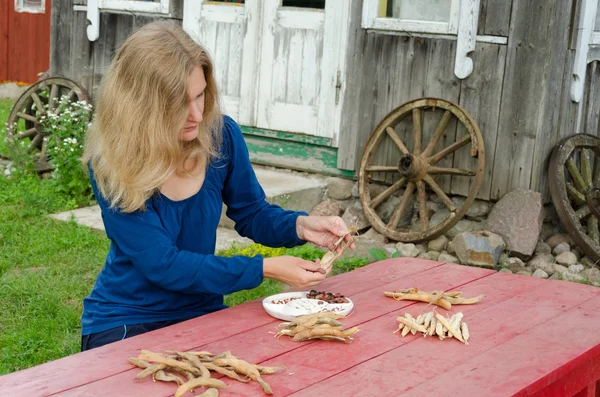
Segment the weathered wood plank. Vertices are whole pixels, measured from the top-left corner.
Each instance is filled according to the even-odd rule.
[[[511,19],[511,39],[508,44],[507,59],[500,112],[499,133],[494,160],[491,199],[499,199],[511,190],[518,187],[540,189],[545,174],[544,161],[549,148],[556,139],[559,108],[555,99],[560,96],[562,81],[562,70],[556,67],[557,62],[562,65],[568,36],[566,30],[570,19],[565,10],[569,10],[570,0],[549,0],[543,4],[522,0],[514,0]],[[543,20],[548,23],[538,23]]]
[[[229,55],[228,64],[228,73],[227,86],[225,87],[227,94],[233,97],[239,98],[240,94],[240,85],[242,68],[243,42],[246,31],[246,22],[243,23],[233,24],[230,28]]]
[[[8,78],[8,41],[9,31],[8,27],[9,21],[9,2],[5,1],[0,1],[0,81],[7,80]]]
[[[585,86],[586,92],[584,93],[585,103],[584,123],[582,132],[599,136],[600,134],[600,66],[598,61],[588,64],[586,76],[587,82]]]
[[[455,40],[431,40],[428,51],[427,58],[427,65],[426,78],[423,83],[425,87],[425,96],[439,98],[455,103],[459,103],[460,93],[460,80],[454,75],[454,63],[447,60],[454,58],[457,46]],[[439,124],[445,112],[441,109],[432,109],[423,113],[423,138],[422,149],[426,148]],[[457,120],[452,118],[432,153],[435,153],[455,142],[456,142],[457,124]],[[446,192],[450,191],[451,183],[453,179],[449,176],[443,175],[439,175],[435,179],[440,187]],[[441,167],[452,167],[454,154],[452,154],[440,161],[437,165]],[[436,114],[432,117],[428,117],[429,114]]]
[[[512,0],[481,0],[478,27],[478,35],[508,36],[510,23]]]
[[[573,4],[578,0],[558,0],[554,6],[548,20],[551,27],[547,33],[545,40],[548,49],[548,58],[546,59],[545,72],[546,77],[543,81],[543,92],[540,104],[539,120],[532,159],[530,188],[539,192],[545,197],[549,197],[547,168],[549,157],[554,146],[560,140],[560,132],[558,128],[560,124],[560,110],[563,105],[557,100],[565,89],[570,89],[571,73],[565,70],[565,56],[568,52],[569,40],[568,35],[572,18],[570,12],[574,9]],[[532,76],[535,74],[535,69],[531,69]]]
[[[361,28],[361,18],[356,18],[352,17],[350,20],[348,30],[347,50],[345,59],[340,60],[347,65],[345,80],[345,88],[342,92],[342,104],[339,141],[338,146],[338,161],[337,165],[340,169],[355,170],[360,158],[358,147],[360,138],[364,147],[364,145],[371,131],[363,131],[359,130],[359,120],[362,116],[363,112],[356,111],[361,100],[361,86],[360,82],[363,75],[363,60],[362,51],[367,35],[366,30]],[[353,16],[358,15],[362,15],[362,1],[351,1],[350,14]]]
[[[52,3],[51,20],[50,51],[50,74],[67,76],[71,75],[71,65],[70,61],[71,49],[72,28],[74,27],[73,20],[73,14],[74,12],[69,0],[54,0]]]
[[[93,49],[94,43],[88,40],[86,31],[87,23],[86,12],[74,12],[71,26],[73,33],[70,38],[71,53],[67,60],[70,60],[70,72],[68,76],[83,87],[91,97],[92,91],[94,74],[93,57]]]
[[[473,61],[476,66],[472,74],[466,79],[461,81],[460,106],[471,115],[477,124],[483,137],[486,160],[482,185],[476,198],[488,200],[490,196],[493,169],[498,131],[498,125],[502,87],[506,57],[506,46],[490,44],[478,43],[476,50],[472,55]],[[456,151],[453,167],[458,168],[476,169],[476,160],[470,157],[470,144]],[[452,180],[452,193],[468,195],[469,183],[465,183],[465,177],[457,177]],[[462,137],[466,132],[462,127],[456,137]]]
[[[303,29],[288,29],[291,36],[288,46],[290,47],[286,49],[287,57],[287,74],[285,84],[285,89],[286,93],[285,98],[285,103],[302,104],[301,99],[302,65],[302,58],[303,48],[306,42],[311,40],[311,35],[312,31]],[[320,64],[320,58],[313,61]]]

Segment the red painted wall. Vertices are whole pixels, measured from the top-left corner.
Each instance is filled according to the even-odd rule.
[[[50,30],[51,20],[50,16],[51,6],[51,0],[46,0],[45,13],[39,13],[15,12],[15,0],[0,0],[0,80],[17,81],[31,84],[38,80],[38,74],[48,71],[50,58]]]

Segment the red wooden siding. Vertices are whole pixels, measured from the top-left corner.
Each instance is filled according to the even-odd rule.
[[[50,16],[51,0],[46,0],[45,13],[15,12],[15,0],[0,0],[0,81],[8,80],[29,83],[33,83],[39,79],[38,74],[45,72],[49,69],[50,53],[50,30],[51,20]]]

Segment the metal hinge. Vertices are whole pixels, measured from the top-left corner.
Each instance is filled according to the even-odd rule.
[[[335,104],[336,105],[340,104],[339,103],[340,92],[342,87],[341,77],[341,73],[338,69],[337,73],[336,84],[335,89],[336,87]]]

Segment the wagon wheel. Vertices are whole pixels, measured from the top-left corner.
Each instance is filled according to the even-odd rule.
[[[27,139],[29,140],[28,152],[36,156],[36,168],[40,171],[46,171],[50,169],[49,165],[46,160],[46,137],[49,133],[44,131],[39,118],[49,111],[55,111],[62,96],[66,95],[71,101],[84,101],[88,99],[85,90],[72,80],[61,77],[51,77],[40,80],[27,89],[19,98],[13,107],[7,121],[7,138],[16,141]]]
[[[549,170],[549,185],[554,206],[562,223],[574,241],[584,252],[591,259],[595,262],[600,261],[600,234],[599,230],[600,208],[600,137],[584,134],[578,134],[564,139],[555,146],[550,159]]]
[[[407,103],[390,112],[380,123],[372,133],[365,147],[361,161],[359,173],[359,193],[364,212],[373,227],[379,232],[396,241],[411,242],[420,242],[432,239],[443,234],[455,225],[464,215],[474,200],[482,182],[485,161],[484,144],[479,128],[474,121],[462,108],[448,101],[434,98],[421,98]],[[435,178],[440,175],[457,176],[470,179],[469,193],[462,206],[458,207],[442,190]],[[400,153],[399,161],[392,165],[373,165],[373,159],[383,139],[387,135],[392,139]],[[470,167],[475,169],[440,167],[437,163],[471,142],[470,156],[476,160]],[[427,189],[432,190],[449,210],[449,214],[445,219],[434,225],[430,225],[427,204]],[[399,179],[376,197],[372,197],[368,185],[373,172],[395,173]],[[465,127],[467,134],[458,138],[455,142],[438,151],[436,148],[449,123],[454,117]],[[419,216],[418,227],[407,229],[398,229],[399,222],[414,194],[418,202]],[[398,206],[386,224],[376,212],[377,207],[406,185]],[[428,143],[423,142],[424,131],[422,113],[442,111],[443,114]],[[411,152],[394,128],[408,116],[412,117],[412,133],[414,144]]]

